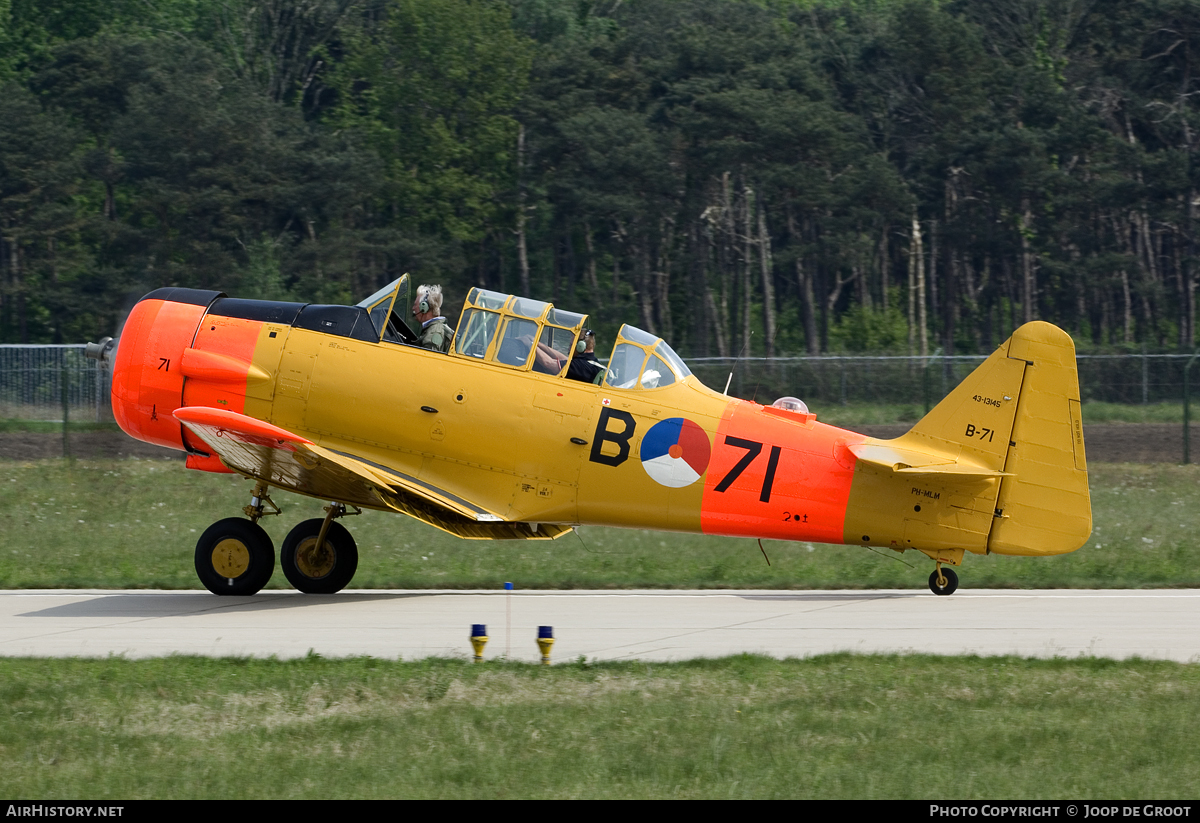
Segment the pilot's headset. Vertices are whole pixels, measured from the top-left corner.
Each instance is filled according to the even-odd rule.
[[[428,292],[424,292],[420,299],[418,306],[419,312],[417,313],[424,314],[430,310],[430,306],[428,298]]]
[[[585,329],[581,335],[576,345],[576,354],[583,354],[586,350],[586,338],[594,336],[594,332],[590,329]]]

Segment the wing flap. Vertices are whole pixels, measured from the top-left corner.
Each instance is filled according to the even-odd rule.
[[[325,448],[280,427],[231,411],[206,407],[184,407],[173,413],[176,418],[218,455],[221,461],[231,469],[276,486],[310,496],[403,513],[442,530],[467,539],[553,539],[571,530],[569,526],[510,522],[446,490],[358,456]]]

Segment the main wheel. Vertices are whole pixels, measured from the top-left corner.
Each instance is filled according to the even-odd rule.
[[[195,567],[200,580],[209,591],[217,595],[246,596],[255,594],[269,582],[275,568],[275,554],[271,539],[260,526],[242,518],[227,518],[213,524],[200,536],[195,553]]]
[[[943,587],[938,585],[938,576],[939,572],[936,570],[930,575],[929,582],[929,588],[935,594],[944,596],[949,595],[955,592],[958,586],[958,578],[955,572],[951,569],[947,568],[942,568],[941,573],[945,577],[946,585]]]
[[[335,521],[329,524],[323,544],[318,548],[317,541],[323,523],[323,519],[311,519],[298,524],[287,536],[282,547],[280,560],[285,575],[290,583],[301,592],[313,594],[329,594],[337,592],[349,584],[357,568],[358,557],[356,544],[348,530]]]

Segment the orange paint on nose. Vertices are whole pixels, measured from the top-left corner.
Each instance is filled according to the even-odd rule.
[[[181,366],[183,351],[191,344],[197,325],[205,310],[205,306],[148,298],[137,303],[126,322],[114,365],[112,396],[113,415],[123,431],[140,440],[174,449],[183,449],[182,428],[171,414],[182,405],[183,376]]]
[[[247,374],[263,324],[258,321],[207,315],[197,333],[193,347],[198,350],[231,358],[230,362],[245,363]],[[245,372],[237,383],[222,379],[206,379],[200,372],[188,375],[183,394],[184,406],[202,406],[218,408],[239,413],[244,413],[246,389]]]

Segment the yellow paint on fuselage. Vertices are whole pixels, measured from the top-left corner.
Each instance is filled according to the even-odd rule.
[[[460,496],[508,521],[603,525],[808,540],[919,550],[945,563],[959,563],[964,553],[1053,554],[1075,550],[1091,530],[1073,350],[1066,334],[1045,323],[1023,327],[912,430],[896,440],[881,441],[717,394],[690,376],[659,388],[614,389],[465,356],[387,342],[372,343],[288,326],[262,325],[252,363],[274,379],[253,381],[246,386],[245,412],[338,452],[348,453]],[[677,489],[655,481],[641,461],[642,440],[656,423],[681,417],[703,428],[714,455],[700,479]],[[888,465],[879,455],[918,456],[922,466]],[[856,459],[850,450],[861,445],[874,459]],[[636,429],[622,438],[626,418]]]
[[[621,390],[528,371],[511,370],[490,362],[386,342],[371,343],[292,328],[276,365],[277,377],[270,413],[262,413],[267,393],[247,402],[247,412],[334,450],[344,450],[465,497],[506,519],[535,522],[590,523],[699,532],[703,482],[672,490],[653,481],[642,468],[636,451],[641,437],[632,439],[630,457],[617,468],[589,461],[599,409],[609,406],[634,415],[640,434],[659,420],[685,414],[712,434],[728,400],[689,378],[661,388]],[[277,356],[270,346],[254,362],[264,368]]]

